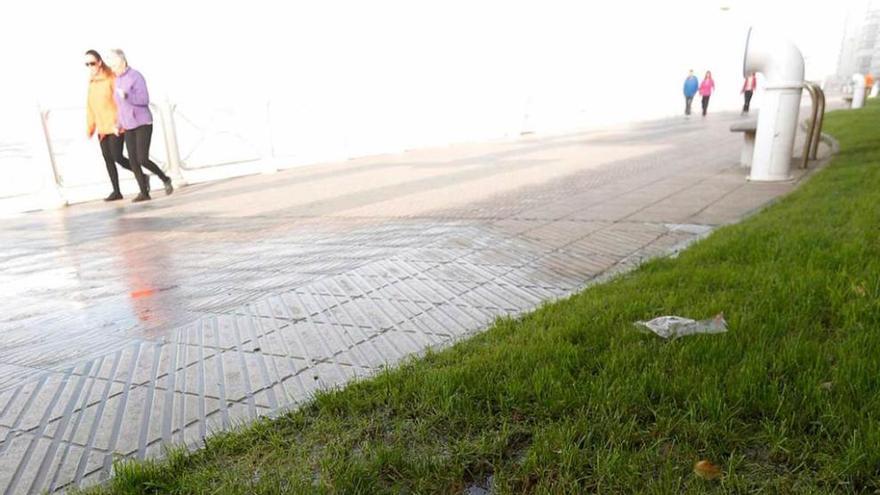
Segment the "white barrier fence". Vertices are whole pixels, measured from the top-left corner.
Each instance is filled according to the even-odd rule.
[[[320,161],[346,158],[342,139],[331,139],[330,122],[313,122],[312,126],[300,129],[295,144],[289,138],[289,129],[270,125],[274,113],[287,111],[282,104],[263,101],[219,107],[206,105],[161,103],[152,105],[154,124],[150,158],[179,184],[202,182],[249,174],[272,172],[282,168]],[[85,132],[85,107],[69,107],[46,110],[34,108],[18,126],[0,136],[0,168],[8,179],[0,184],[0,215],[56,207],[102,198],[110,191],[110,185],[97,139],[86,140]],[[132,174],[120,168],[120,184],[125,194],[133,194],[137,187]]]
[[[310,99],[239,102],[225,106],[210,104],[161,102],[153,105],[154,125],[150,156],[177,184],[196,183],[256,173],[268,173],[285,168],[376,154],[397,152],[416,147],[516,135],[524,131],[523,102],[504,102],[509,111],[489,112],[465,120],[456,115],[454,126],[447,121],[430,122],[414,107],[410,126],[406,117],[363,113],[356,120],[341,101]],[[103,198],[111,189],[97,139],[85,139],[85,107],[64,107],[47,110],[35,108],[27,112],[26,122],[0,137],[0,168],[10,179],[0,184],[0,215],[50,208]],[[125,195],[137,192],[133,175],[120,167],[120,184]]]
[[[523,98],[514,94],[482,95],[443,104],[427,98],[414,101],[412,105],[386,105],[381,101],[346,100],[343,96],[311,93],[260,101],[200,102],[187,100],[179,104],[163,101],[152,106],[154,118],[151,158],[179,184],[197,183],[306,165],[426,147],[518,136],[524,132],[564,132],[596,126],[678,115],[682,104],[678,97],[659,101],[645,94],[641,105],[633,105],[626,99],[590,99],[585,95],[578,102],[564,95]],[[19,117],[4,115],[15,127],[0,129],[0,170],[6,180],[0,182],[0,215],[54,207],[103,198],[111,189],[97,139],[86,140],[84,107],[62,108],[22,110]],[[120,184],[125,195],[133,195],[137,188],[132,174],[120,168]],[[736,100],[722,107],[739,107]]]

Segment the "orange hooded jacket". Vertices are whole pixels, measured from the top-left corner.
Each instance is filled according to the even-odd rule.
[[[87,123],[88,133],[90,137],[97,131],[100,137],[117,133],[117,108],[113,97],[115,76],[102,72],[89,81],[87,104]]]

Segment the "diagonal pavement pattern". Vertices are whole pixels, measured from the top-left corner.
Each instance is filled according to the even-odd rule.
[[[192,186],[145,204],[93,203],[1,221],[0,274],[0,492],[36,493],[98,483],[111,475],[115,458],[150,458],[161,454],[164,444],[198,446],[209,433],[297,407],[318,391],[368,376],[411,355],[443,347],[486,328],[495,318],[520,314],[634,266],[648,258],[673,252],[722,225],[734,222],[794,188],[798,181],[768,184],[746,182],[746,171],[737,165],[742,136],[728,132],[733,114],[716,114],[707,119],[670,119],[611,129],[410,151]]]

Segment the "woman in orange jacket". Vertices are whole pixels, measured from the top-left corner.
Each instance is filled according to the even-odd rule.
[[[124,141],[117,119],[117,108],[114,98],[115,76],[111,69],[106,65],[98,52],[94,50],[88,50],[85,54],[85,65],[89,68],[90,76],[87,103],[87,127],[89,139],[97,132],[102,154],[113,189],[112,193],[104,201],[112,201],[122,199],[116,167],[117,163],[124,168],[131,171],[129,160],[123,154]],[[149,161],[143,165],[151,172],[161,178],[166,184],[170,184],[170,180],[155,163]],[[146,176],[148,190],[149,188],[149,176]],[[170,193],[167,186],[166,193]]]
[[[90,76],[87,103],[87,117],[88,137],[91,138],[97,131],[101,150],[113,189],[112,193],[104,201],[112,201],[122,199],[116,167],[116,163],[130,170],[128,160],[122,155],[123,145],[123,140],[118,131],[116,122],[117,116],[116,106],[113,97],[115,75],[104,63],[99,53],[94,50],[88,50],[85,55],[85,65],[89,68]]]

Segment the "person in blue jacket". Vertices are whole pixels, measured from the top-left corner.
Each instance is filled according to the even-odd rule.
[[[683,92],[686,100],[685,115],[691,115],[691,105],[694,97],[698,90],[699,84],[698,80],[691,69],[684,83]]]

